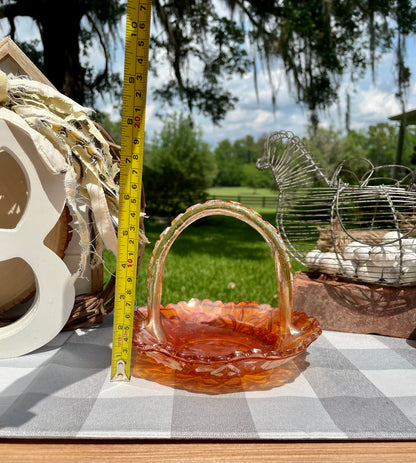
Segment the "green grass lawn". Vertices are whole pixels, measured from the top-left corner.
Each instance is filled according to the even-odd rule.
[[[252,195],[259,196],[277,196],[277,192],[269,189],[263,188],[256,188],[256,189],[249,187],[212,187],[207,190],[210,195],[221,196],[248,196]]]
[[[237,219],[226,216],[216,216],[199,220],[184,230],[175,241],[167,257],[163,284],[162,303],[186,301],[194,297],[224,301],[251,301],[264,302],[273,305],[278,304],[278,298],[274,264],[270,249],[260,234],[247,224]],[[147,236],[151,243],[146,248],[143,260],[139,269],[136,290],[136,301],[138,305],[146,305],[147,297],[147,273],[152,250],[160,234],[166,226],[147,218],[145,225]],[[111,273],[115,268],[114,256],[106,251],[105,256],[106,266]],[[260,212],[265,220],[275,224],[275,210],[264,210]],[[299,269],[298,264],[294,270]]]

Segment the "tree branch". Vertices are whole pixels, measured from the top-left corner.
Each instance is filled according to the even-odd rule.
[[[0,18],[8,18],[9,20],[14,19],[18,16],[28,16],[34,18],[35,20],[38,19],[40,10],[38,2],[27,0],[23,0],[18,2],[5,4],[0,7]]]
[[[176,39],[172,25],[167,15],[163,5],[161,4],[159,0],[155,0],[154,3],[156,10],[158,16],[168,36],[168,42],[173,50],[174,57],[171,62],[174,72],[179,88],[179,94],[182,99],[185,93],[186,93],[184,84],[182,79],[181,68],[180,47]],[[167,45],[167,50],[169,47]]]
[[[110,59],[105,41],[101,30],[97,27],[96,23],[90,13],[86,12],[85,14],[96,34],[100,43],[102,50],[104,54],[105,62],[105,67],[103,72],[98,74],[94,82],[93,86],[100,86],[100,83],[107,78],[108,74],[109,64]]]

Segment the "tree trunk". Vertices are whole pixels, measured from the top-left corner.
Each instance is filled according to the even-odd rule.
[[[36,18],[40,31],[44,49],[44,72],[48,79],[55,85],[57,89],[77,102],[83,104],[85,99],[84,86],[84,80],[85,70],[81,65],[79,58],[79,49],[80,23],[84,12],[80,0],[71,0],[71,2],[59,2],[55,0],[44,0],[37,3],[39,7]]]

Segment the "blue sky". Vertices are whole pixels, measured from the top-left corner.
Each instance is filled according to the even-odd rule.
[[[280,88],[278,93],[276,111],[272,108],[270,87],[264,75],[260,73],[258,77],[259,98],[257,99],[254,87],[253,76],[249,74],[241,78],[237,76],[227,81],[226,86],[240,99],[234,110],[228,113],[220,127],[214,125],[206,118],[195,115],[196,123],[202,127],[204,139],[214,147],[220,141],[227,138],[232,141],[251,135],[256,138],[263,134],[282,129],[291,130],[299,135],[304,135],[308,121],[308,114],[300,108],[290,94],[286,80],[277,64],[273,71],[280,79]],[[386,54],[378,64],[374,82],[370,72],[355,85],[350,84],[347,75],[341,86],[339,93],[339,103],[320,114],[321,126],[344,129],[345,105],[345,95],[348,90],[351,97],[351,128],[359,130],[375,123],[388,121],[388,117],[402,112],[400,106],[394,95],[396,89],[394,75],[394,60],[392,54]],[[149,76],[146,116],[146,133],[150,138],[153,132],[160,130],[162,123],[156,114],[164,111],[152,96],[152,89],[157,88],[160,82]],[[416,109],[416,62],[412,58],[416,52],[416,38],[411,38],[408,43],[407,56],[412,69],[412,78],[406,110]],[[26,19],[19,19],[17,31],[20,40],[38,37],[36,26]],[[113,70],[123,74],[124,59],[122,42],[116,52]],[[170,70],[161,57],[157,64],[160,76],[169,76]],[[103,59],[100,54],[92,52],[91,59],[97,66],[102,65]],[[111,112],[110,101],[101,102],[101,108]],[[0,33],[6,33],[8,29],[3,19],[0,23]],[[177,111],[181,109],[178,104]],[[19,23],[24,26],[19,28]]]
[[[233,111],[229,112],[220,127],[213,125],[209,119],[195,115],[196,123],[202,127],[205,140],[214,146],[220,141],[227,138],[233,141],[244,137],[249,134],[256,138],[263,134],[278,130],[291,130],[299,135],[305,134],[308,121],[308,113],[297,104],[289,91],[287,81],[281,69],[277,64],[272,72],[281,79],[277,101],[277,108],[273,110],[270,87],[265,75],[259,72],[258,83],[259,94],[257,99],[252,73],[243,77],[237,76],[226,82],[226,87],[240,99]],[[350,94],[351,119],[350,128],[358,130],[379,122],[386,122],[390,116],[401,113],[401,107],[394,95],[396,90],[393,54],[385,54],[378,63],[374,79],[370,71],[355,85],[351,84],[347,75],[339,89],[339,102],[320,114],[321,126],[343,130],[345,125],[346,92]],[[146,125],[146,132],[150,137],[152,132],[160,130],[162,122],[156,117],[156,113],[164,112],[152,97],[152,89],[157,88],[159,82],[149,77]],[[408,62],[412,71],[412,77],[406,110],[416,109],[416,64],[413,58],[416,52],[416,38],[410,38],[407,47]],[[159,75],[168,76],[171,72],[162,58],[158,64],[160,70]],[[123,72],[123,57],[121,53],[116,65],[118,71]]]
[[[240,98],[233,111],[229,112],[220,127],[215,126],[206,118],[196,116],[197,123],[202,126],[205,139],[215,146],[218,141],[228,138],[232,141],[243,137],[248,134],[252,135],[256,138],[264,133],[269,133],[276,130],[290,130],[300,135],[304,135],[308,121],[308,113],[297,104],[289,91],[286,79],[282,76],[275,112],[272,107],[270,87],[263,74],[259,78],[259,99],[257,100],[252,75],[247,75],[242,78],[237,77],[226,83],[231,91]],[[320,113],[321,125],[325,127],[332,127],[343,130],[345,125],[346,92],[350,93],[351,101],[351,128],[357,130],[379,122],[386,122],[390,116],[395,115],[401,112],[401,107],[394,95],[396,88],[394,78],[394,61],[392,55],[386,55],[378,67],[374,82],[370,73],[356,85],[350,84],[346,76],[339,92],[339,103],[333,106],[324,112]],[[158,108],[150,93],[148,98],[146,127],[151,130],[156,130],[160,129],[160,123],[155,117]],[[407,110],[416,109],[416,66],[414,66],[412,82],[409,91]],[[282,72],[277,66],[274,71],[279,77]],[[150,81],[149,88],[156,84]]]

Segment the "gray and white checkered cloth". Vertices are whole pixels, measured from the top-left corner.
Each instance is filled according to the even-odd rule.
[[[269,390],[243,391],[216,395],[191,392],[135,377],[128,383],[110,383],[112,320],[109,315],[101,328],[61,333],[51,343],[34,353],[14,359],[0,360],[0,438],[134,438],[151,439],[166,438],[189,439],[314,439],[416,439],[416,341],[378,336],[325,331],[322,336],[309,347],[308,351],[290,362],[292,370],[297,372],[289,382]]]

